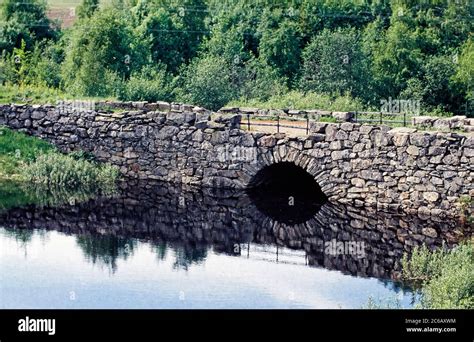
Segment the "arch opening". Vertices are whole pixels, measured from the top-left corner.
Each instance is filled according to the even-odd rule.
[[[290,224],[295,224],[305,222],[313,217],[319,210],[323,204],[327,202],[327,198],[316,181],[307,171],[291,162],[282,162],[267,166],[258,171],[250,181],[247,188],[247,192],[252,201],[261,212],[279,222]]]

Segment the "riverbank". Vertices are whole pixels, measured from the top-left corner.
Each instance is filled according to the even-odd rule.
[[[34,202],[38,202],[38,195],[44,196],[53,194],[56,199],[60,193],[70,193],[64,197],[71,198],[77,197],[78,193],[88,193],[100,191],[108,192],[113,189],[119,174],[118,169],[107,164],[99,164],[90,157],[82,153],[73,153],[66,155],[59,152],[54,146],[43,140],[0,126],[0,208],[7,208]]]

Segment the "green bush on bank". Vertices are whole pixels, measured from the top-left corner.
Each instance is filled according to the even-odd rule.
[[[411,256],[404,255],[402,260],[403,278],[408,281],[412,282],[420,287],[421,300],[420,304],[422,308],[437,309],[470,309],[474,308],[474,251],[471,243],[467,242],[449,251],[441,249],[431,251],[425,246],[419,247],[415,247]]]
[[[73,190],[78,188],[94,190],[101,190],[108,189],[114,186],[119,174],[119,170],[114,166],[106,164],[101,165],[82,159],[76,159],[72,156],[64,155],[57,153],[48,153],[39,156],[34,163],[30,164],[22,170],[24,178],[37,186],[48,188],[56,188],[69,189]]]

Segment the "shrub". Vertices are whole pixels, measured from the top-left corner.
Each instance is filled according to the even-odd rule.
[[[278,70],[274,67],[272,67],[260,60],[252,59],[246,63],[244,67],[239,68],[237,72],[242,75],[242,85],[239,87],[240,97],[244,99],[253,99],[262,101],[266,101],[273,96],[281,96],[288,92],[287,84],[287,78],[279,76]]]
[[[303,64],[300,84],[300,88],[307,91],[311,91],[327,93],[336,93],[341,95],[349,92],[354,96],[365,96],[368,80],[368,66],[356,32],[352,30],[342,30],[334,31],[324,30],[322,33],[315,37],[309,45],[303,50]]]
[[[415,248],[411,256],[404,255],[402,260],[403,274],[403,278],[421,286],[421,300],[420,304],[424,308],[437,309],[447,308],[454,309],[470,309],[474,308],[474,253],[472,243],[466,242],[455,248],[450,251],[446,251],[442,249],[430,251],[424,246]]]
[[[173,96],[171,86],[171,79],[164,69],[155,68],[148,66],[143,68],[140,72],[133,73],[128,82],[125,82],[122,88],[118,91],[117,95],[120,100],[131,100],[135,101],[139,100],[152,102],[159,101],[173,101]]]
[[[80,20],[81,24],[72,31],[65,49],[66,53],[65,59],[62,65],[62,79],[65,89],[72,94],[84,96],[112,96],[120,85],[120,81],[128,78],[132,71],[139,69],[142,58],[140,49],[132,49],[134,45],[134,35],[129,23],[125,12],[112,8],[108,8],[98,12],[90,18]]]
[[[61,64],[64,59],[64,49],[61,43],[56,43],[48,42],[50,43],[36,44],[30,58],[28,78],[27,81],[30,84],[42,85],[53,88],[59,88],[61,81]]]
[[[222,58],[214,56],[205,56],[193,60],[187,68],[183,72],[182,86],[178,91],[178,97],[180,101],[187,102],[205,107],[212,110],[216,110],[220,108],[230,101],[238,97],[238,93],[232,82],[230,74],[230,67],[226,61]]]
[[[103,190],[113,187],[118,177],[119,172],[117,168],[107,164],[101,165],[82,159],[75,159],[74,157],[57,153],[48,153],[39,156],[35,162],[30,164],[24,168],[23,173],[24,177],[37,187],[69,189],[74,190],[79,188],[87,190]]]

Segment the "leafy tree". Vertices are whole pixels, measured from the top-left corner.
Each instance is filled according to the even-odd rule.
[[[327,93],[332,93],[340,95],[349,92],[354,96],[364,95],[364,85],[367,80],[367,67],[365,63],[365,57],[362,51],[357,34],[352,30],[339,30],[335,31],[323,30],[320,35],[316,36],[303,52],[303,65],[300,86],[303,90]]]
[[[19,84],[19,85],[23,85],[27,79],[29,70],[30,70],[29,66],[31,62],[31,52],[26,49],[26,44],[24,40],[22,40],[20,48],[14,48],[13,53],[11,56],[11,62],[14,66],[13,70],[15,74],[15,82]]]
[[[26,26],[21,24],[18,22],[13,20],[7,21],[0,19],[0,51],[11,52],[15,47],[19,47],[22,39],[25,40],[25,37],[29,42],[33,42],[33,38],[31,37],[31,33]]]
[[[452,106],[448,104],[453,104],[463,99],[456,99],[453,93],[453,89],[451,79],[455,72],[455,62],[452,56],[433,56],[423,65],[423,69],[424,74],[423,81],[425,89],[424,103],[432,107],[434,107],[440,104],[447,105],[446,111],[452,110]]]
[[[263,103],[273,95],[278,96],[283,93],[329,97],[357,103],[361,99],[369,106],[379,105],[381,99],[403,97],[422,101],[424,109],[460,113],[469,112],[464,105],[474,100],[472,68],[472,41],[474,6],[467,0],[434,3],[411,0],[376,1],[370,2],[347,0],[304,0],[285,3],[252,2],[244,0],[223,3],[219,0],[112,0],[106,8],[98,8],[99,0],[83,0],[77,11],[81,19],[63,35],[46,16],[46,0],[3,0],[0,12],[0,83],[17,82],[63,88],[74,95],[113,96],[129,99],[173,99],[173,93],[183,100],[200,104],[215,109],[230,101],[245,101]],[[17,54],[23,51],[28,57],[21,66],[15,63],[14,47]]]
[[[193,60],[182,72],[182,86],[178,91],[178,99],[182,101],[200,105],[212,110],[216,110],[223,106],[230,101],[238,97],[238,93],[232,81],[229,71],[231,67],[225,59],[215,56],[210,55],[200,57]]]
[[[471,105],[470,110],[471,110],[470,114],[472,115],[474,111],[474,105],[471,104],[474,102],[474,62],[473,64],[474,56],[474,39],[469,39],[462,45],[458,60],[457,68],[455,74],[451,79],[462,89],[458,92],[465,94],[466,101],[470,101]]]
[[[283,19],[283,13],[280,11],[273,15],[270,10],[266,10],[263,16],[266,20],[262,22],[259,28],[261,38],[259,44],[259,57],[268,64],[276,68],[279,72],[280,76],[284,76],[292,79],[299,72],[301,49],[301,39],[297,22],[290,19]]]
[[[29,66],[28,84],[41,85],[52,88],[59,88],[61,84],[61,64],[64,59],[64,48],[61,41],[57,42],[49,42],[37,43],[32,51]]]
[[[136,22],[140,24],[137,29],[139,39],[143,39],[150,50],[151,57],[154,62],[160,62],[165,64],[170,72],[175,73],[183,63],[188,62],[191,58],[195,57],[199,46],[206,31],[204,22],[205,14],[205,2],[201,0],[192,1],[188,0],[182,0],[170,3],[164,0],[160,0],[145,4],[143,2],[137,3],[136,8],[132,9]]]
[[[303,42],[308,43],[314,35],[318,35],[322,30],[327,29],[334,30],[340,28],[351,28],[362,29],[376,18],[385,18],[391,14],[390,3],[387,1],[375,1],[371,2],[367,1],[339,0],[303,0],[299,6],[292,9],[299,17],[300,30],[303,37]]]
[[[65,88],[73,94],[92,96],[105,96],[114,95],[109,92],[113,88],[113,84],[106,84],[102,81],[96,82],[108,77],[110,81],[116,82],[122,79],[127,79],[132,71],[142,68],[142,50],[133,48],[134,35],[128,24],[123,12],[112,9],[108,9],[99,12],[91,18],[85,19],[75,29],[66,49],[67,53],[63,67],[63,77]]]
[[[239,96],[241,99],[246,101],[253,100],[265,101],[272,97],[280,96],[284,94],[288,91],[287,85],[288,81],[286,77],[281,77],[279,71],[275,68],[267,64],[260,59],[252,59],[246,63],[245,67],[240,69],[240,73],[243,79],[239,88]]]
[[[19,48],[22,41],[25,41],[27,49],[31,49],[36,41],[40,41],[44,39],[53,39],[58,37],[58,31],[57,24],[52,22],[46,15],[46,0],[4,0],[1,5],[0,10],[0,48],[10,51],[15,47]]]
[[[372,65],[372,72],[375,82],[375,89],[379,97],[384,98],[391,97],[395,99],[406,86],[409,79],[418,77],[420,73],[422,62],[422,53],[418,44],[418,39],[415,34],[416,32],[405,22],[403,18],[398,17],[398,14],[394,14],[391,19],[391,26],[382,34],[382,38],[378,44],[374,46]]]
[[[81,4],[77,7],[77,11],[78,17],[82,19],[91,17],[98,9],[99,5],[99,0],[82,0]]]

